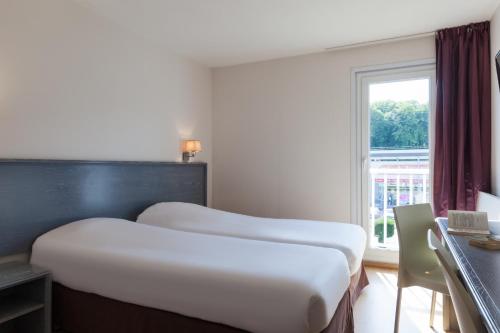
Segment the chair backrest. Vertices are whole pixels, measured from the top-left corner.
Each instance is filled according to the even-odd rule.
[[[433,213],[430,204],[416,204],[418,205],[399,206],[393,208],[398,235],[399,245],[399,263],[398,286],[403,287],[408,286],[407,276],[407,272],[414,271],[418,271],[422,272],[438,266],[438,262],[434,252],[429,249],[427,243],[427,230],[435,226]]]
[[[500,220],[500,197],[494,196],[494,195],[482,192],[479,192],[477,201],[476,206],[476,210],[479,211],[487,212],[489,220]]]
[[[449,253],[437,238],[433,231],[429,229],[428,232],[428,247],[435,252],[441,266],[452,300],[461,332],[476,333],[485,332],[485,330],[481,323],[481,318],[476,308],[472,299],[459,279],[457,275],[457,270],[454,262]]]

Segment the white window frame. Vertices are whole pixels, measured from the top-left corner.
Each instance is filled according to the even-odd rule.
[[[424,59],[424,60],[372,66],[353,68],[351,72],[351,222],[362,226],[367,232],[371,232],[369,222],[368,174],[369,166],[369,133],[368,92],[369,84],[375,82],[393,82],[407,79],[430,78],[430,95],[429,136],[429,155],[430,173],[429,177],[430,189],[430,202],[432,202],[432,171],[434,151],[435,102],[436,98],[435,59]],[[393,263],[398,263],[398,251],[370,248],[368,243],[367,249],[364,260]]]

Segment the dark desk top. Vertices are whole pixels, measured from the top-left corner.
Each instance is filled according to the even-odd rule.
[[[442,235],[452,255],[456,262],[462,276],[465,284],[483,318],[484,323],[489,332],[494,333],[500,333],[500,251],[495,251],[487,250],[472,246],[468,244],[467,236],[452,235],[447,233],[447,218],[437,218],[437,222]]]

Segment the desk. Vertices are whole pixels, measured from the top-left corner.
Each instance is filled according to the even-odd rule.
[[[470,246],[468,240],[465,236],[452,235],[447,233],[447,218],[438,218],[436,221],[445,242],[453,257],[456,262],[465,285],[476,305],[482,317],[485,326],[490,333],[500,333],[500,251],[492,251]]]

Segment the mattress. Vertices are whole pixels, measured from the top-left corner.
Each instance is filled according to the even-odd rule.
[[[340,250],[256,241],[186,232],[155,227],[117,219],[89,219],[67,224],[38,237],[33,246],[31,262],[51,270],[54,281],[72,289],[95,294],[124,302],[155,308],[255,332],[318,332],[327,327],[349,284],[349,271],[345,257]]]
[[[148,208],[138,217],[137,222],[144,224],[159,226],[172,229],[209,234],[221,235],[241,238],[295,244],[310,245],[340,250],[346,256],[351,274],[355,274],[360,269],[366,245],[366,233],[360,226],[346,223],[285,219],[260,218],[217,210],[194,204],[177,202],[166,202],[156,204]]]

